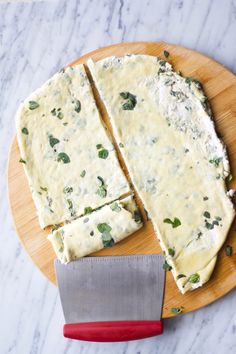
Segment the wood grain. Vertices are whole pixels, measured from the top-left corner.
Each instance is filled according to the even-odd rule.
[[[154,55],[164,58],[163,53],[164,49],[170,52],[168,60],[176,70],[180,70],[184,76],[192,76],[202,82],[206,93],[210,100],[214,114],[217,130],[227,146],[233,175],[236,176],[236,77],[221,65],[211,59],[196,52],[178,46],[157,42],[138,42],[136,43],[125,43],[99,49],[82,57],[71,64],[84,63],[89,58],[96,60],[112,55],[120,56],[133,53]],[[38,223],[36,212],[22,165],[18,162],[20,157],[16,138],[14,138],[9,154],[8,175],[8,188],[10,205],[17,233],[23,245],[35,264],[51,282],[56,283],[53,262],[55,256],[50,244],[46,239],[49,229],[41,230]],[[163,311],[163,318],[171,317],[170,308],[183,306],[185,313],[202,307],[214,301],[228,292],[236,286],[236,226],[234,221],[226,242],[233,247],[233,256],[229,257],[225,255],[224,246],[220,251],[216,267],[210,281],[201,288],[184,295],[180,294],[170,272],[167,272]],[[113,247],[96,253],[98,256],[111,255],[144,254],[157,253],[161,252],[157,239],[150,221],[147,221],[142,229]],[[98,97],[98,105],[105,121],[110,129],[110,125],[105,111]],[[235,188],[236,184],[233,179],[229,187]],[[95,95],[98,95],[95,88]],[[119,155],[122,165],[122,159]]]

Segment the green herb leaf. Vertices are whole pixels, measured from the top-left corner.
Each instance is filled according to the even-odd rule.
[[[182,307],[175,308],[171,308],[171,313],[174,315],[178,315],[182,313],[184,308],[185,307],[180,306]]]
[[[121,92],[120,95],[123,99],[128,99],[129,97],[129,92]]]
[[[164,49],[164,53],[163,51],[165,57],[168,58],[169,56],[169,52],[165,50]]]
[[[205,197],[203,197],[204,202],[205,201],[209,199],[206,195]]]
[[[227,256],[232,256],[233,252],[232,246],[228,245],[225,247],[225,252]]]
[[[106,223],[99,223],[97,226],[98,231],[101,233],[105,232],[109,232],[113,229]]]
[[[78,114],[81,110],[81,102],[77,99],[76,98],[75,105],[75,109],[74,109]]]
[[[133,215],[133,219],[134,219],[136,223],[141,223],[142,221],[142,216],[138,209],[136,209],[135,211],[134,209]]]
[[[86,173],[86,172],[87,171],[83,170],[80,175],[82,178],[85,177]]]
[[[103,145],[101,144],[97,144],[96,147],[98,150],[103,148]]]
[[[73,202],[69,199],[67,199],[68,206],[69,210],[73,209]]]
[[[124,144],[123,143],[119,143],[119,147],[122,148],[124,148]]]
[[[122,109],[125,110],[133,110],[137,103],[136,96],[128,92],[121,92],[120,95],[122,98],[126,100],[122,105]]]
[[[175,249],[173,248],[168,248],[168,254],[172,257],[174,257],[175,253]]]
[[[179,274],[176,278],[177,280],[182,278],[187,276],[183,274]]]
[[[53,146],[57,144],[60,142],[57,138],[55,138],[51,135],[49,135],[49,143],[51,147],[55,147]]]
[[[63,189],[63,193],[68,194],[68,193],[72,193],[73,192],[73,188],[68,186]]]
[[[60,120],[63,119],[64,115],[62,112],[58,112],[57,116],[59,120],[60,118]]]
[[[105,149],[101,149],[103,150],[99,150],[98,154],[99,158],[106,159],[108,157],[109,153],[109,151]]]
[[[101,186],[105,185],[105,183],[102,177],[101,176],[97,176],[97,178],[99,181],[99,185]]]
[[[163,265],[163,269],[166,271],[171,271],[172,269],[172,268],[168,263],[165,259],[165,261]]]
[[[54,108],[51,110],[51,114],[54,116],[56,116],[56,108]]]
[[[115,202],[111,204],[110,207],[112,211],[119,212],[121,211],[121,207],[119,206],[117,202]]]
[[[219,158],[215,158],[208,161],[216,167],[219,167],[220,162],[223,160],[223,157],[217,157]]]
[[[214,225],[208,222],[205,222],[205,226],[208,230],[212,230],[214,227]]]
[[[167,223],[172,225],[172,228],[176,228],[181,225],[181,221],[177,218],[175,217],[173,221],[171,219],[167,218],[162,221],[165,223]]]
[[[48,188],[46,187],[41,187],[40,185],[40,189],[43,191],[47,192],[48,190]]]
[[[190,282],[191,283],[198,283],[200,280],[200,275],[197,273],[193,274],[188,278],[189,283]]]
[[[39,104],[35,101],[29,101],[29,109],[32,110],[37,109],[39,106]]]
[[[88,214],[92,213],[93,209],[90,207],[85,207],[84,210],[84,214]]]
[[[64,164],[70,163],[70,159],[68,155],[66,153],[62,152],[61,151],[58,155],[57,161],[60,162],[62,161]]]
[[[22,131],[23,134],[28,135],[29,133],[27,128],[25,127],[23,127],[21,131]]]
[[[100,196],[100,197],[105,198],[107,194],[107,191],[105,183],[102,177],[99,176],[97,177],[99,181],[99,187],[96,193]]]
[[[115,243],[115,242],[110,233],[108,232],[103,232],[102,234],[102,238],[103,246],[106,247],[112,247]]]
[[[203,87],[202,86],[201,82],[191,77],[186,77],[185,80],[186,83],[189,84],[190,87],[191,83],[195,83],[195,85],[199,88]]]
[[[209,218],[211,217],[209,212],[207,211],[206,211],[203,213],[204,217]]]
[[[105,198],[107,195],[107,191],[105,187],[106,186],[100,186],[97,191],[97,193],[100,197]]]
[[[20,158],[19,162],[22,163],[26,164],[26,161],[21,158]]]
[[[218,221],[221,221],[223,219],[221,217],[217,216],[214,218]]]

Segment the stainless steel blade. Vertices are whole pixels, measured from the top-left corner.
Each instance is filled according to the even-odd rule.
[[[133,320],[159,320],[161,316],[164,286],[165,274],[162,267],[163,263],[163,255],[134,255],[130,256],[88,257],[63,265],[56,259],[55,266],[61,301],[66,323],[98,321]]]

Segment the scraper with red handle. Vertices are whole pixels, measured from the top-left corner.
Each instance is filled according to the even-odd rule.
[[[110,342],[134,340],[162,334],[163,330],[163,324],[161,318],[165,275],[163,269],[163,255],[153,255],[114,256],[108,257],[87,257],[77,261],[72,262],[66,265],[61,264],[57,259],[55,262],[55,268],[62,306],[66,322],[64,326],[64,336],[68,338],[90,341],[103,342]]]

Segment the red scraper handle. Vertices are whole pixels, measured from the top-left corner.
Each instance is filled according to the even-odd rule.
[[[94,322],[71,324],[65,324],[63,333],[65,337],[73,339],[89,341],[100,342],[113,342],[134,340],[159,335],[163,333],[163,323],[160,319],[159,321],[114,321]]]

